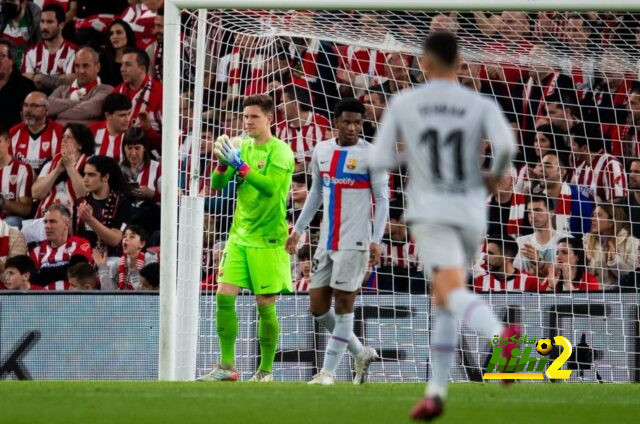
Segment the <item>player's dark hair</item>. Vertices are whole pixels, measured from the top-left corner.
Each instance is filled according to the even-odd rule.
[[[289,84],[284,88],[283,93],[287,95],[291,99],[297,101],[300,109],[307,112],[312,110],[310,94],[308,90],[302,87],[293,84]]]
[[[423,44],[423,52],[436,58],[440,63],[448,68],[456,67],[458,56],[458,45],[456,36],[452,33],[447,31],[438,31],[428,35]]]
[[[104,102],[102,108],[103,116],[107,113],[112,114],[116,112],[116,111],[129,110],[132,108],[132,103],[128,96],[120,93],[111,93],[105,97]]]
[[[13,268],[17,269],[20,274],[30,273],[32,279],[35,275],[36,271],[34,261],[27,255],[17,255],[7,259],[4,266],[5,269],[9,268]]]
[[[121,193],[129,193],[129,188],[121,169],[117,162],[111,157],[99,155],[96,155],[89,158],[86,163],[87,165],[91,165],[95,167],[97,172],[102,176],[109,175],[108,181],[110,190]]]
[[[129,46],[124,49],[123,54],[136,54],[136,62],[139,66],[143,66],[148,73],[150,66],[150,59],[147,53],[142,49],[138,47],[134,46]]]
[[[487,244],[491,243],[496,245],[500,248],[502,256],[514,259],[518,253],[519,248],[517,243],[512,237],[508,236],[502,238],[498,235],[490,235],[487,239]]]
[[[85,262],[83,263],[79,263],[68,268],[67,273],[67,278],[74,278],[78,280],[91,280],[92,284],[92,289],[96,289],[98,286],[97,275],[96,271],[89,263]]]
[[[337,102],[334,108],[334,119],[338,119],[342,114],[344,112],[348,112],[359,113],[364,117],[366,110],[364,104],[359,100],[355,98],[344,98]]]
[[[94,154],[95,148],[95,140],[93,135],[89,129],[84,124],[76,123],[69,123],[64,126],[64,131],[70,130],[74,138],[79,145],[81,153],[82,153],[88,156]]]
[[[249,106],[258,106],[264,114],[269,114],[273,113],[274,107],[274,102],[271,96],[265,95],[252,95],[244,99],[243,104],[243,109]]]
[[[156,262],[145,265],[140,271],[140,276],[146,279],[149,284],[155,288],[159,288],[160,283],[159,268],[159,264]]]
[[[526,205],[527,204],[532,203],[536,203],[540,202],[544,203],[548,211],[552,212],[554,210],[553,207],[553,201],[550,197],[541,195],[530,195],[527,199]]]
[[[122,144],[122,165],[129,167],[130,165],[125,153],[125,147],[129,145],[142,145],[144,148],[143,163],[147,163],[151,160],[146,132],[140,128],[136,127],[128,128],[123,137]]]
[[[55,14],[56,20],[58,24],[66,22],[65,21],[65,12],[63,8],[59,5],[49,3],[51,4],[48,4],[42,8],[41,13],[42,14],[46,12],[52,12]]]
[[[128,230],[135,234],[139,236],[140,240],[146,244],[148,237],[146,232],[143,227],[139,226],[140,225],[130,224],[132,225],[127,225],[124,231],[123,230],[123,234]]]

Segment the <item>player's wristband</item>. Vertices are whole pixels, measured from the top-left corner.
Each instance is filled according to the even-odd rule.
[[[250,167],[245,163],[241,163],[243,164],[237,169],[237,173],[244,179],[250,170]]]
[[[217,168],[216,166],[216,171],[220,173],[225,173],[227,171],[228,167],[228,166],[221,163],[218,163]]]

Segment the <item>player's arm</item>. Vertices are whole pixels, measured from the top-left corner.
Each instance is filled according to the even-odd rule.
[[[306,200],[304,204],[300,215],[292,231],[300,235],[304,232],[314,217],[322,203],[322,181],[318,165],[317,149],[314,149],[311,162],[312,184]]]
[[[290,172],[276,163],[271,163],[266,169],[264,175],[257,172],[253,172],[251,168],[245,173],[244,180],[258,190],[259,192],[267,197],[272,197],[277,192],[279,187],[285,182],[287,178],[291,178]]]
[[[389,207],[389,177],[386,171],[370,171],[371,185],[375,203],[375,210],[371,243],[370,248],[370,266],[375,265],[380,261],[380,246],[388,217]]]
[[[217,166],[214,170],[211,175],[211,188],[216,190],[220,190],[224,188],[229,182],[233,176],[234,172],[235,172],[234,168],[230,167],[219,162]]]
[[[493,157],[492,166],[487,177],[489,185],[496,182],[502,175],[505,169],[515,152],[516,146],[514,134],[503,113],[499,107],[494,103],[487,101],[486,103],[487,113],[485,114],[484,129],[484,137],[490,140],[492,149]]]
[[[369,166],[371,170],[388,169],[393,169],[397,167],[399,163],[398,152],[396,148],[396,143],[400,136],[400,132],[395,110],[394,104],[393,100],[389,107],[383,116],[382,120],[372,147],[369,153]]]

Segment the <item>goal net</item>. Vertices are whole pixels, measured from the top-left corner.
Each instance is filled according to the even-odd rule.
[[[165,82],[165,90],[179,90],[179,152],[173,163],[179,167],[178,188],[181,198],[178,251],[189,251],[191,268],[202,258],[196,289],[181,295],[182,271],[178,266],[178,332],[189,332],[197,341],[195,377],[207,372],[220,358],[215,325],[215,294],[218,264],[233,218],[237,180],[220,192],[210,189],[210,175],[216,164],[211,145],[218,135],[237,136],[243,134],[242,97],[253,94],[269,94],[276,103],[272,132],[291,146],[297,163],[287,210],[290,227],[297,220],[310,186],[309,165],[314,145],[335,136],[331,111],[339,98],[358,97],[367,109],[361,137],[371,142],[393,96],[428,80],[419,65],[420,45],[429,33],[445,29],[457,33],[463,58],[458,71],[460,83],[499,103],[512,126],[520,147],[496,194],[486,200],[490,219],[485,240],[470,266],[469,288],[480,293],[503,321],[519,323],[529,339],[567,337],[574,349],[565,367],[573,370],[571,381],[639,381],[640,373],[637,266],[640,231],[640,143],[640,13],[625,12],[409,11],[354,11],[198,10],[182,9],[180,13],[179,84]],[[407,172],[402,166],[389,174],[390,212],[380,264],[368,274],[356,303],[356,335],[381,353],[381,360],[371,365],[371,381],[424,381],[429,378],[430,289],[418,257],[411,231],[405,220]],[[306,233],[301,251],[291,261],[295,292],[277,299],[281,333],[274,374],[278,380],[308,380],[319,369],[329,333],[318,327],[308,312],[308,285],[321,214]],[[258,365],[257,315],[253,296],[238,296],[239,333],[236,354],[241,380],[249,377]],[[480,381],[492,351],[488,343],[494,335],[480,335],[463,326],[457,364],[450,377],[459,381]],[[345,355],[337,376],[344,381],[351,377],[352,360]],[[482,167],[491,162],[491,139],[477,158]],[[198,330],[179,327],[188,315]],[[204,212],[187,212],[198,207],[193,198],[202,198]],[[195,232],[204,231],[202,248],[195,243]],[[200,293],[199,312],[192,299]],[[179,58],[165,57],[165,64]]]

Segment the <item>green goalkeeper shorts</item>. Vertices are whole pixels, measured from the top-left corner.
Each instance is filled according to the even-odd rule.
[[[242,246],[228,241],[222,254],[219,267],[218,282],[229,284],[250,290],[254,294],[265,295],[269,294],[288,293],[292,292],[292,283],[290,257],[283,246],[275,248],[258,248]]]

